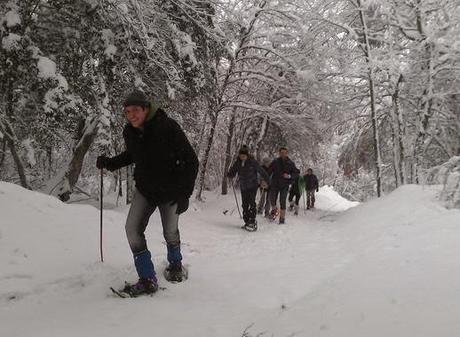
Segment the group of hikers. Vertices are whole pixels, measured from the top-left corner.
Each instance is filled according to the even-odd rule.
[[[199,164],[196,154],[178,123],[167,115],[162,108],[152,103],[143,91],[135,89],[123,100],[123,112],[127,122],[123,132],[126,150],[115,157],[99,156],[96,161],[97,169],[113,171],[135,163],[134,176],[136,190],[128,214],[125,226],[128,242],[133,255],[134,263],[139,279],[137,283],[132,284],[128,283],[116,293],[133,297],[155,293],[158,289],[158,280],[144,233],[154,210],[159,209],[164,238],[166,242],[168,265],[164,271],[165,280],[172,282],[182,282],[188,275],[182,263],[181,243],[179,229],[179,216],[189,208],[189,199],[193,192]],[[280,200],[279,223],[285,223],[286,199],[290,185],[292,185],[289,199],[293,208],[298,212],[298,205],[303,184],[307,187],[309,209],[314,206],[314,189],[319,190],[317,181],[310,169],[303,178],[299,176],[299,171],[290,159],[286,148],[281,148],[279,158],[271,162],[267,159],[263,161],[262,167],[249,154],[248,148],[244,147],[239,152],[238,158],[228,173],[231,178],[238,174],[243,202],[243,212],[246,226],[251,229],[256,228],[256,206],[255,199],[260,185],[262,195],[258,210],[273,219],[279,214],[276,202],[278,195]]]
[[[250,231],[257,230],[256,214],[264,214],[264,216],[273,221],[279,216],[279,224],[285,224],[287,200],[289,201],[289,210],[294,211],[294,215],[298,215],[300,198],[304,191],[306,191],[306,209],[314,208],[315,198],[315,191],[319,191],[318,179],[313,173],[312,169],[308,168],[305,175],[300,175],[300,171],[289,157],[288,149],[284,147],[279,148],[279,157],[272,161],[268,158],[264,158],[261,165],[249,154],[249,150],[247,146],[243,146],[238,153],[238,157],[231,167],[227,175],[230,179],[238,175],[242,201],[244,228]],[[258,205],[256,205],[256,196],[260,188],[260,197]]]

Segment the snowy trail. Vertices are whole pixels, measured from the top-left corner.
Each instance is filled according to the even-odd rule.
[[[457,243],[459,212],[446,210],[433,201],[436,190],[409,186],[386,197],[351,209],[343,213],[332,213],[331,208],[334,204],[331,191],[320,193],[318,202],[326,209],[288,217],[288,224],[282,226],[259,219],[259,231],[252,233],[241,230],[238,215],[223,215],[222,210],[232,204],[231,197],[213,196],[206,204],[206,209],[187,213],[181,224],[184,255],[190,267],[190,280],[180,285],[169,284],[160,277],[160,284],[168,288],[152,297],[123,300],[110,295],[109,285],[122,285],[124,280],[134,281],[135,276],[123,228],[127,208],[105,212],[105,264],[98,263],[98,235],[97,210],[89,206],[63,205],[51,198],[21,189],[13,185],[0,183],[0,200],[2,219],[0,230],[0,336],[125,336],[134,332],[156,336],[240,336],[248,326],[251,335],[266,331],[268,335],[287,336],[293,333],[297,336],[450,336],[460,329],[455,313],[460,311],[460,264],[455,260],[460,250]],[[148,230],[149,245],[154,254],[157,270],[161,271],[165,263],[165,249],[158,220],[155,215]]]

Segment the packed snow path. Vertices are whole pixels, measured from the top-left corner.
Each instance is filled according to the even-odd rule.
[[[24,190],[17,186],[0,182],[0,336],[10,337],[117,336],[143,335],[154,336],[239,336],[254,336],[264,331],[266,336],[455,336],[460,330],[460,258],[460,211],[446,210],[436,202],[437,187],[406,186],[383,198],[340,212],[353,205],[327,188],[321,190],[317,202],[318,209],[305,213],[302,209],[298,218],[288,213],[286,226],[259,219],[259,231],[252,233],[242,230],[232,196],[208,195],[207,203],[198,205],[181,219],[181,230],[185,263],[190,265],[190,279],[184,284],[168,284],[160,275],[160,284],[168,288],[152,297],[121,299],[112,296],[108,286],[121,286],[124,280],[134,281],[136,277],[124,231],[126,207],[105,212],[104,246],[106,262],[98,263],[98,210],[88,205],[67,205],[45,195]],[[157,214],[151,220],[147,235],[158,272],[165,266],[165,249]],[[230,208],[226,216],[222,212]]]

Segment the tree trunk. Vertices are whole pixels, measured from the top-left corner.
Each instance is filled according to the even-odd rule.
[[[222,179],[221,192],[222,195],[227,195],[228,193],[228,186],[227,173],[230,167],[232,158],[232,154],[231,151],[234,132],[236,115],[236,108],[233,108],[232,111],[229,124],[229,131],[227,135],[225,159],[223,175]]]
[[[211,114],[210,117],[211,121],[211,125],[208,136],[205,150],[201,164],[201,167],[199,173],[198,186],[198,190],[196,196],[196,200],[202,201],[202,193],[204,188],[207,165],[213,142],[218,119],[218,115],[217,112],[215,116]]]
[[[27,189],[31,189],[27,179],[23,162],[17,150],[14,138],[14,133],[12,128],[7,121],[2,126],[4,136],[11,153],[16,166],[20,182],[23,187]]]
[[[357,0],[359,11],[360,18],[363,29],[364,45],[364,50],[366,58],[366,62],[368,66],[368,72],[369,92],[371,104],[371,116],[373,135],[373,147],[375,159],[376,181],[377,196],[380,197],[381,195],[381,167],[380,144],[378,125],[378,121],[376,111],[375,95],[374,84],[374,78],[373,67],[371,57],[371,49],[369,41],[368,31],[366,21],[364,15],[363,9],[361,5],[361,0]]]
[[[396,187],[406,184],[405,163],[405,150],[404,143],[405,131],[404,122],[402,114],[400,110],[399,101],[399,87],[404,77],[400,74],[393,93],[392,94],[392,107],[391,111],[392,117],[393,141],[393,154],[395,175]]]
[[[0,156],[0,169],[3,165],[5,160],[6,154],[6,146],[7,144],[6,137],[5,137],[2,142],[2,148]]]
[[[433,76],[434,66],[432,60],[432,52],[433,46],[426,35],[424,30],[422,14],[420,9],[421,1],[417,0],[417,5],[415,9],[417,25],[417,29],[421,37],[419,41],[420,45],[424,46],[424,55],[425,63],[422,69],[427,72],[427,85],[423,92],[421,99],[421,105],[417,115],[417,129],[416,138],[414,142],[413,155],[413,169],[412,173],[416,183],[420,183],[420,168],[423,157],[423,145],[426,139],[429,121],[432,115],[433,97]]]
[[[414,173],[415,181],[418,185],[420,181],[419,175],[421,163],[423,159],[423,144],[425,143],[428,132],[429,122],[433,114],[433,77],[432,79],[433,65],[431,59],[431,44],[428,44],[426,48],[427,68],[427,87],[424,91],[421,98],[422,103],[417,117],[417,133],[414,145]]]
[[[95,138],[97,133],[97,125],[99,121],[98,118],[88,118],[85,123],[82,131],[82,135],[73,152],[72,158],[69,164],[63,180],[58,190],[57,195],[62,201],[68,201],[75,185],[77,183],[82,167],[84,158]]]
[[[262,124],[260,130],[259,137],[258,137],[254,151],[257,161],[261,161],[260,149],[261,145],[264,140],[268,130],[269,122],[269,116],[267,115],[265,115],[263,119]]]
[[[195,141],[193,146],[197,155],[200,156],[201,152],[201,144],[202,146],[204,135],[205,137],[207,122],[207,118],[208,114],[204,114],[203,118],[202,125],[199,135]]]
[[[48,162],[48,179],[51,179],[52,173],[52,146],[48,146],[46,147],[46,151]]]

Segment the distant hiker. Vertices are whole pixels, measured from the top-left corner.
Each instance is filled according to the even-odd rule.
[[[313,171],[310,167],[307,171],[307,173],[304,177],[306,191],[307,199],[307,209],[309,209],[314,208],[315,200],[315,191],[318,192],[319,190],[319,185],[317,177],[313,173]]]
[[[189,198],[192,194],[198,170],[198,159],[186,136],[177,122],[167,116],[164,110],[149,101],[145,93],[139,90],[134,90],[126,98],[123,104],[124,110],[128,123],[124,128],[123,135],[126,147],[125,151],[114,157],[98,156],[96,165],[99,169],[104,168],[112,171],[131,164],[135,164],[134,177],[136,184],[136,189],[128,215],[125,228],[129,244],[134,257],[134,263],[140,280],[135,284],[125,288],[129,295],[136,296],[143,294],[154,293],[159,288],[154,267],[144,234],[150,217],[157,207],[160,213],[164,236],[167,246],[167,257],[169,264],[166,270],[172,281],[181,282],[183,276],[179,229],[178,228],[179,215],[187,210],[189,205]]]
[[[280,207],[279,216],[279,224],[284,224],[285,222],[286,202],[289,186],[297,177],[300,171],[298,170],[293,161],[288,158],[288,149],[285,147],[281,147],[279,151],[279,157],[270,164],[271,179],[270,192],[270,199],[272,208],[271,215],[271,219],[274,220],[278,214],[277,201],[279,194]]]
[[[256,160],[249,155],[249,149],[244,145],[239,151],[237,160],[234,163],[230,169],[227,176],[231,178],[235,177],[238,174],[242,199],[243,216],[244,224],[243,228],[252,231],[257,230],[256,213],[256,201],[255,201],[259,183],[258,180],[258,175],[259,173],[264,181],[269,181],[269,176],[261,167]]]
[[[260,197],[258,207],[258,214],[260,214],[264,213],[264,217],[269,217],[270,213],[269,187],[269,181],[267,181],[261,178],[260,183]],[[267,157],[262,160],[262,168],[269,176],[269,168],[271,161],[268,157]]]
[[[294,215],[298,215],[299,206],[299,202],[301,195],[302,195],[305,188],[305,185],[303,176],[298,176],[294,181],[291,186],[289,193],[288,200],[290,204],[289,206],[289,210],[292,211],[294,210]]]

